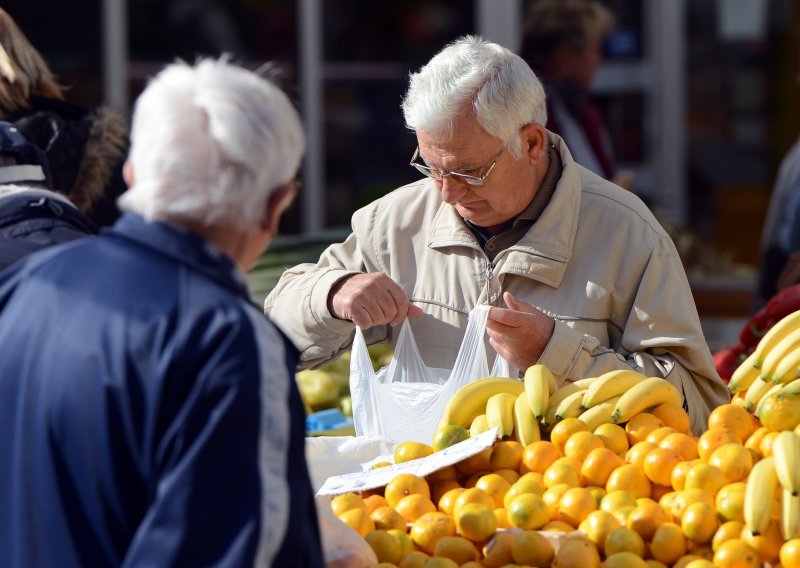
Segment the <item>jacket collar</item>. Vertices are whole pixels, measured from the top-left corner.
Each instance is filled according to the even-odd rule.
[[[231,258],[219,248],[201,236],[175,224],[157,220],[149,221],[140,215],[128,212],[124,214],[111,229],[102,229],[102,235],[133,242],[157,254],[168,257],[178,264],[188,266],[251,301],[245,277]]]
[[[529,231],[515,244],[498,254],[494,263],[497,274],[510,273],[536,280],[554,287],[560,284],[569,261],[572,256],[578,225],[581,201],[581,185],[579,169],[562,139],[553,133],[548,133],[550,141],[559,153],[562,161],[563,169],[555,191],[549,203]],[[428,246],[435,249],[445,249],[451,247],[465,247],[481,250],[474,236],[453,207],[441,201],[428,234]],[[435,187],[431,181],[429,187]]]

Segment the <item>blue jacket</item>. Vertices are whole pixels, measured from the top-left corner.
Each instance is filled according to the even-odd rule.
[[[230,259],[198,236],[162,222],[152,223],[128,213],[110,230],[93,239],[84,239],[38,253],[0,274],[0,546],[0,565],[5,567],[138,566],[319,566],[323,563],[314,502],[304,456],[304,411],[292,374],[298,353],[250,300],[244,281]]]

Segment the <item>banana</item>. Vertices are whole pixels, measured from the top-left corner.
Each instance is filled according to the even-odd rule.
[[[764,356],[761,367],[761,376],[763,380],[774,382],[777,368],[781,360],[800,348],[800,326],[788,334],[782,339],[769,351]]]
[[[785,355],[776,366],[772,377],[774,382],[787,385],[792,382],[800,378],[800,349],[796,349]]]
[[[635,415],[660,404],[665,403],[683,404],[683,399],[678,389],[667,380],[659,377],[649,377],[638,383],[623,394],[617,402],[611,419],[616,423],[626,422]]]
[[[800,326],[800,311],[796,311],[784,317],[771,327],[758,343],[754,352],[754,366],[761,368],[764,359],[769,352],[785,337]]]
[[[774,385],[771,383],[760,380],[757,380],[751,385],[746,392],[743,405],[746,410],[752,413],[757,407],[759,402]]]
[[[782,390],[783,385],[779,384],[768,383],[771,387],[767,391],[760,399],[753,412],[753,415],[757,418],[759,418],[763,409],[763,405],[771,395],[776,394]]]
[[[524,391],[524,383],[516,379],[495,377],[486,377],[472,382],[462,387],[455,393],[446,406],[441,423],[458,425],[469,428],[476,416],[486,413],[485,407],[488,400],[492,395],[503,392],[517,396]]]
[[[791,381],[785,384],[781,390],[782,393],[793,394],[800,394],[800,378]]]
[[[621,395],[638,383],[646,379],[646,375],[630,369],[616,370],[605,373],[596,378],[588,388],[582,403],[585,409],[589,409],[598,404],[607,400]]]
[[[584,422],[588,427],[590,431],[594,431],[599,425],[606,423],[613,423],[611,416],[620,397],[618,396],[602,402],[585,411],[578,416],[578,419]]]
[[[489,430],[489,426],[488,421],[486,414],[481,414],[474,419],[471,424],[469,429],[470,437],[474,437],[488,430]]]
[[[564,398],[558,406],[555,413],[556,421],[566,418],[576,417],[580,415],[583,409],[582,404],[585,393],[585,390],[580,390]]]
[[[544,365],[537,364],[530,367],[526,370],[524,377],[524,388],[528,401],[529,406],[534,415],[538,418],[543,416],[548,406],[550,394],[557,390],[555,378],[550,370]]]
[[[513,435],[514,429],[514,405],[518,396],[505,392],[501,392],[490,396],[486,403],[486,411],[487,421],[490,428],[498,427],[498,437],[502,438]]]
[[[783,536],[786,541],[800,537],[800,495],[793,495],[788,490],[784,490],[782,498],[781,509],[781,525]]]
[[[517,441],[524,447],[541,439],[539,425],[529,406],[526,393],[523,393],[517,396],[514,406],[514,430],[516,434]]]
[[[728,384],[729,391],[733,394],[745,390],[751,386],[755,379],[759,377],[760,370],[754,366],[755,356],[755,352],[747,357],[737,368],[733,373]]]
[[[542,421],[545,426],[553,424],[556,420],[556,411],[558,406],[564,398],[578,391],[585,391],[595,378],[587,378],[564,384],[550,398],[548,406]]]
[[[745,491],[744,508],[745,526],[756,536],[761,534],[768,528],[776,489],[779,485],[775,466],[774,458],[770,456],[758,461],[753,467],[747,479]]]
[[[783,488],[794,496],[800,495],[800,437],[792,431],[783,431],[775,438],[772,450],[778,479]]]

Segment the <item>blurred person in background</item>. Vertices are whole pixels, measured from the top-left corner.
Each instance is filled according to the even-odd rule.
[[[127,150],[128,125],[122,115],[107,107],[87,109],[71,103],[65,99],[65,87],[59,84],[46,62],[7,12],[0,8],[0,119],[15,124],[28,140],[40,147],[45,152],[50,168],[53,189],[64,195],[99,226],[111,225],[120,216],[115,200],[126,188],[122,175],[122,167]]]
[[[539,362],[551,368],[561,384],[619,369],[633,369],[650,376],[667,377],[684,395],[694,429],[704,431],[709,411],[729,398],[714,368],[683,266],[672,241],[640,199],[576,163],[566,142],[545,128],[547,112],[543,86],[523,59],[500,46],[469,35],[450,44],[412,76],[402,105],[407,126],[415,131],[418,144],[409,164],[426,177],[392,192],[354,213],[351,233],[345,242],[329,246],[316,264],[303,264],[287,270],[265,301],[265,310],[301,349],[301,367],[320,367],[350,347],[356,325],[363,329],[368,343],[397,341],[398,324],[408,318],[426,366],[452,369],[470,313],[477,304],[492,304],[486,329],[491,347],[520,370]]]
[[[53,191],[47,160],[41,149],[30,143],[14,125],[0,120],[0,270],[34,252],[61,243],[96,234],[97,229],[93,222],[76,208],[64,195]]]
[[[150,82],[135,105],[130,156],[125,171],[130,188],[119,201],[125,215],[101,235],[35,253],[0,276],[0,417],[0,564],[7,567],[50,566],[321,566],[322,556],[315,506],[304,454],[305,412],[293,377],[298,352],[251,301],[243,276],[277,233],[280,216],[296,196],[295,178],[306,144],[300,121],[289,99],[272,82],[223,60],[203,60],[194,65],[171,64]]]
[[[633,172],[626,170],[618,171],[610,136],[600,109],[592,98],[591,87],[596,73],[603,61],[603,42],[614,28],[614,17],[606,6],[595,0],[533,0],[529,5],[524,24],[520,56],[525,59],[541,80],[546,92],[548,116],[547,129],[561,136],[569,148],[576,162],[626,189],[631,189],[634,179]]]

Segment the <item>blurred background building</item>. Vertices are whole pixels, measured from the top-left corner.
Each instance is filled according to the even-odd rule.
[[[418,176],[407,164],[415,145],[414,134],[404,128],[400,106],[408,75],[457,36],[475,32],[515,50],[519,47],[524,10],[529,0],[407,0],[401,3],[361,0],[6,0],[4,6],[45,56],[74,101],[91,106],[105,102],[127,112],[148,78],[171,60],[226,52],[253,69],[273,60],[303,113],[311,145],[303,170],[304,194],[283,222],[284,244],[306,243],[305,256],[313,256],[329,240],[346,231],[351,213],[359,206]],[[619,166],[636,171],[635,191],[671,229],[687,267],[701,313],[706,318],[740,318],[750,310],[763,221],[778,163],[800,132],[797,88],[800,0],[603,0],[615,16],[618,26],[605,45],[605,60],[593,87],[609,125]],[[298,256],[282,255],[279,241],[273,254],[276,268],[290,264]]]

